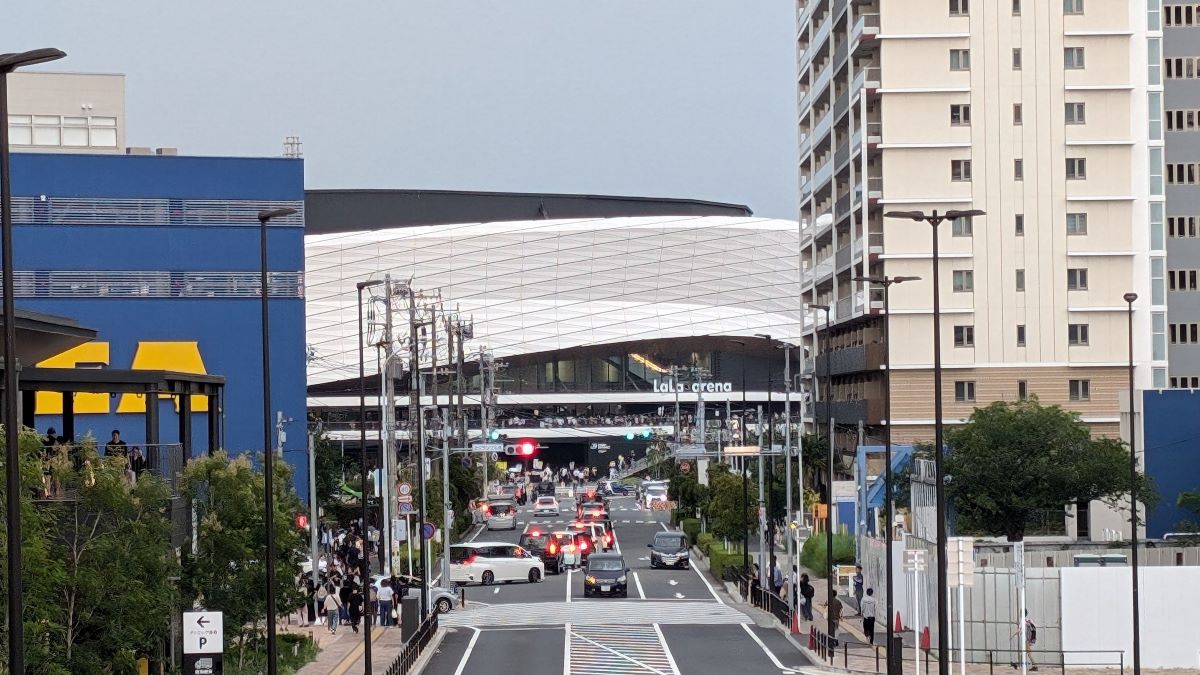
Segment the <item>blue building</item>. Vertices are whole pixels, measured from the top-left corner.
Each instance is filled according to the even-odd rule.
[[[1200,414],[1200,391],[1189,388],[1143,391],[1143,413],[1144,471],[1155,483],[1161,498],[1158,504],[1146,515],[1146,532],[1149,537],[1156,538],[1177,530],[1181,521],[1196,518],[1177,505],[1178,496],[1183,492],[1200,491]]]
[[[301,213],[270,222],[269,235],[272,409],[291,419],[283,456],[295,469],[296,488],[307,491],[303,207],[303,162],[293,159],[61,154],[13,154],[15,304],[21,309],[71,317],[97,332],[96,340],[36,365],[49,367],[124,368],[215,374],[227,378],[220,412],[223,432],[219,445],[232,453],[261,452],[263,444],[258,210],[293,206]],[[145,401],[141,395],[74,394],[76,440],[90,431],[102,444],[118,428],[129,446],[143,444]],[[61,428],[62,395],[39,393],[36,408],[38,429]],[[195,446],[205,448],[207,399],[193,396]],[[176,425],[164,424],[160,442],[177,442]],[[158,401],[162,419],[176,415],[175,401]]]

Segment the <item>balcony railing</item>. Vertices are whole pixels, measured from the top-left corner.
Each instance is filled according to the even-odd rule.
[[[880,18],[879,14],[862,14],[858,18],[854,26],[851,31],[850,40],[852,44],[857,42],[863,38],[872,39],[878,35],[880,26]]]

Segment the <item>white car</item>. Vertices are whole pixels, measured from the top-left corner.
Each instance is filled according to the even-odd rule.
[[[516,516],[517,510],[514,503],[507,501],[492,501],[489,506],[489,513],[487,521],[487,530],[507,529],[512,530],[516,528]]]
[[[647,509],[651,509],[654,502],[658,502],[667,503],[668,490],[666,485],[656,484],[651,484],[644,489],[643,494],[644,504]]]
[[[533,583],[539,582],[544,576],[545,570],[543,561],[518,545],[501,542],[476,542],[450,546],[450,559],[451,581],[459,583],[477,583],[487,586],[497,582],[526,581]]]
[[[445,613],[451,611],[458,601],[458,597],[454,590],[430,584],[429,589],[429,599],[438,613]],[[404,575],[397,575],[410,589],[412,595],[419,597],[420,578]],[[372,577],[372,585],[377,594],[383,579],[389,578],[375,573]],[[398,597],[394,602],[399,605]]]
[[[542,496],[535,501],[534,512],[534,516],[560,516],[560,511],[559,504],[556,498],[552,496]]]

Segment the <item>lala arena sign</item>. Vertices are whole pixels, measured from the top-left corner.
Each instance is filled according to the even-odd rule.
[[[672,380],[654,380],[653,384],[654,392],[659,393],[725,393],[732,392],[732,384],[728,382],[699,382],[685,383]]]

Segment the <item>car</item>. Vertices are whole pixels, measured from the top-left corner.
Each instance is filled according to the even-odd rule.
[[[549,496],[554,497],[556,494],[556,487],[554,482],[550,481],[543,481],[536,483],[534,489],[534,493],[535,497]]]
[[[533,583],[541,581],[545,573],[545,567],[543,562],[521,546],[503,542],[475,542],[464,544],[455,544],[450,547],[450,557],[451,581],[459,583],[478,583],[486,586],[499,582],[526,581]]]
[[[515,504],[511,501],[501,501],[497,500],[490,503],[487,521],[487,529],[492,530],[505,529],[514,530],[516,527],[516,516],[517,510]]]
[[[666,484],[652,484],[645,487],[643,491],[643,501],[646,509],[652,509],[655,502],[667,503],[668,499],[668,490]]]
[[[553,496],[540,496],[535,503],[534,508],[534,516],[556,516],[560,515],[560,510],[558,500]]]
[[[576,517],[578,518],[583,516],[585,512],[592,511],[607,511],[606,505],[601,502],[595,501],[590,501],[581,499],[577,502],[576,509]]]
[[[529,528],[521,535],[518,544],[543,561],[547,573],[554,574],[561,574],[565,568],[564,555],[561,544],[553,539],[550,533],[534,528]]]
[[[571,525],[572,529],[584,532],[590,536],[593,550],[599,552],[605,552],[612,549],[614,545],[614,535],[612,530],[601,522],[597,521],[587,522],[581,521],[577,521]]]
[[[455,607],[458,601],[458,596],[454,590],[430,584],[429,589],[429,601],[438,613],[447,613]],[[412,589],[418,589],[422,581],[416,577],[402,574],[397,576],[406,586]],[[372,577],[372,585],[377,594],[383,580],[389,578],[375,573]]]
[[[609,595],[619,597],[628,597],[627,575],[629,570],[621,554],[602,553],[591,556],[587,563],[584,578],[584,597],[593,597],[597,595]]]
[[[555,531],[550,534],[551,540],[561,553],[564,567],[576,567],[580,565],[582,561],[581,552],[576,543],[576,532],[568,531]],[[582,542],[582,533],[579,533]]]
[[[597,523],[601,525],[610,533],[613,529],[613,525],[610,517],[606,511],[594,510],[589,510],[576,520],[582,523]]]
[[[622,496],[630,494],[630,488],[627,486],[617,481],[609,480],[605,480],[600,483],[600,493],[607,496],[615,496],[620,495]]]
[[[657,532],[652,543],[646,545],[651,549],[650,562],[652,568],[665,567],[680,567],[686,570],[689,566],[690,560],[687,535],[679,532]]]

